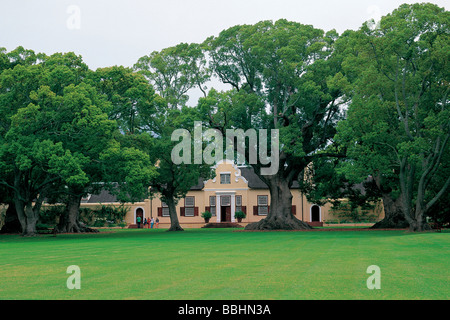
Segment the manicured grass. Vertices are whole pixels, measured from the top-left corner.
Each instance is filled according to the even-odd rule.
[[[160,230],[130,230],[126,229],[85,235],[42,235],[35,238],[24,238],[13,235],[0,235],[0,299],[164,299],[177,300],[198,299],[202,300],[269,299],[299,300],[306,299],[450,299],[450,234],[447,230],[441,233],[431,232],[413,234],[405,231],[346,231],[282,232],[243,232],[230,229],[189,229],[183,232],[171,233]],[[381,290],[369,290],[366,285],[367,269],[372,264],[381,268]],[[81,290],[69,290],[66,286],[67,278],[71,275],[65,272],[70,265],[78,265],[81,270]]]

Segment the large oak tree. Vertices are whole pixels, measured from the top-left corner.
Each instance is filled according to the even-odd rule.
[[[350,93],[352,101],[349,108],[347,119],[340,125],[339,138],[347,144],[350,157],[355,160],[347,162],[348,170],[371,174],[380,186],[388,179],[396,181],[396,186],[383,189],[398,192],[395,202],[384,203],[393,206],[392,211],[400,211],[413,232],[424,229],[424,218],[446,191],[450,183],[450,178],[437,180],[448,166],[448,161],[450,129],[448,100],[449,86],[449,28],[450,16],[448,11],[431,4],[404,4],[381,19],[379,28],[370,28],[366,23],[357,33],[357,49],[353,55],[349,55],[343,66],[350,74],[358,73],[357,77],[352,81]]]
[[[23,234],[27,236],[35,235],[41,207],[44,201],[54,201],[67,203],[66,212],[61,216],[57,230],[61,232],[79,232],[85,230],[78,221],[79,206],[82,196],[99,190],[100,183],[116,182],[111,179],[121,179],[113,185],[122,185],[121,192],[132,197],[138,192],[142,195],[147,188],[144,184],[154,172],[147,156],[133,148],[122,148],[117,137],[119,133],[116,121],[108,118],[110,103],[103,94],[86,81],[89,70],[80,57],[72,53],[63,54],[57,53],[48,57],[44,55],[33,55],[32,51],[17,49],[11,54],[6,54],[6,68],[0,75],[1,140],[0,151],[0,165],[2,172],[0,183],[10,189]]]
[[[338,80],[340,64],[333,56],[333,44],[337,37],[335,31],[325,32],[312,26],[284,20],[274,22],[263,21],[253,25],[242,25],[233,27],[223,31],[216,37],[209,38],[205,43],[211,61],[210,67],[214,75],[234,89],[227,94],[218,96],[215,103],[214,91],[201,106],[206,117],[205,121],[209,126],[220,130],[225,134],[227,129],[256,129],[279,130],[279,171],[268,175],[262,174],[262,169],[269,167],[260,161],[252,164],[249,158],[250,153],[246,152],[246,163],[251,165],[256,173],[267,185],[270,191],[271,204],[268,216],[257,223],[248,225],[246,229],[310,229],[309,225],[295,218],[292,213],[292,195],[289,189],[307,165],[317,157],[327,156],[324,150],[334,136],[336,123],[340,119],[341,91],[332,84]],[[267,152],[277,152],[275,148],[271,149]],[[258,147],[249,145],[249,150]],[[233,118],[226,115],[233,113]],[[217,110],[225,110],[221,114]]]

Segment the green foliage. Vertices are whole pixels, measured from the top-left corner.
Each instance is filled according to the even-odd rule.
[[[96,219],[95,215],[95,211],[89,208],[80,208],[79,211],[79,220],[85,224],[85,225],[92,226],[94,225]]]
[[[242,219],[246,217],[246,214],[242,211],[236,211],[235,214],[235,218],[238,219]]]
[[[212,216],[211,212],[207,211],[203,212],[202,211],[201,216],[205,219],[210,219]]]
[[[200,44],[191,44],[181,43],[173,47],[166,48],[158,52],[156,51],[147,56],[141,57],[133,68],[145,76],[156,89],[161,97],[163,97],[172,108],[185,105],[189,98],[187,92],[194,88],[198,88],[205,93],[205,89],[204,84],[209,80],[210,76],[209,71],[206,67],[206,59]]]
[[[117,206],[107,205],[102,205],[99,209],[84,208],[80,208],[80,212],[79,217],[82,222],[87,225],[91,225],[95,227],[102,227],[111,224],[120,224],[124,220],[126,215],[130,208],[124,205]],[[67,210],[65,206],[55,205],[43,208],[40,212],[39,224],[49,227],[50,226],[55,226],[58,220],[65,212]]]
[[[102,93],[111,104],[107,112],[110,119],[116,120],[120,128],[123,133],[133,133],[143,131],[146,125],[144,117],[155,112],[155,101],[157,97],[153,88],[144,77],[143,75],[135,72],[129,68],[118,66],[104,68],[100,68],[91,74],[88,81]]]
[[[107,226],[113,224],[121,224],[130,208],[126,206],[122,205],[118,207],[109,205],[102,205],[102,207],[98,209],[89,209],[88,208],[89,212],[83,216],[88,217],[90,221],[94,221],[93,224],[94,227],[102,227]]]
[[[280,178],[289,186],[303,173],[309,178],[299,182],[310,199],[336,198],[343,193],[356,203],[365,198],[351,192],[351,186],[372,176],[379,190],[402,195],[405,215],[411,224],[425,214],[438,218],[433,210],[445,207],[442,200],[450,183],[448,176],[450,115],[448,106],[450,46],[449,12],[431,3],[403,5],[381,19],[379,27],[366,23],[357,31],[348,30],[340,36],[333,30],[326,33],[320,29],[283,19],[231,27],[199,44],[179,44],[140,58],[132,69],[118,66],[90,70],[81,57],[72,52],[46,55],[19,47],[10,52],[0,47],[0,180],[2,196],[29,206],[33,202],[37,213],[44,198],[67,199],[69,194],[80,196],[103,185],[123,202],[140,200],[148,196],[149,186],[165,200],[177,203],[201,179],[212,178],[213,170],[206,164],[174,165],[170,154],[177,143],[170,138],[175,129],[185,129],[191,133],[196,120],[225,134],[227,129],[280,129]],[[213,74],[233,89],[221,92],[204,87]],[[195,108],[187,107],[188,91],[198,87],[204,94]],[[257,175],[262,166],[259,162],[253,166]],[[36,221],[32,216],[20,220]]]
[[[148,196],[149,181],[157,176],[157,172],[149,156],[145,153],[133,147],[127,147],[117,143],[105,149],[100,158],[103,163],[103,172],[105,172],[106,181],[109,181],[110,183],[105,184],[105,188],[118,197],[121,202],[134,202],[142,200]]]
[[[368,222],[375,222],[378,218],[375,214],[371,214],[374,208],[375,210],[376,204],[366,202],[359,206],[353,202],[345,201],[333,201],[333,204],[331,208],[331,213],[339,218],[340,223],[349,222],[357,223]]]
[[[314,159],[329,156],[323,150],[333,142],[336,124],[342,117],[340,98],[342,94],[341,85],[347,81],[340,72],[340,60],[332,54],[337,34],[333,31],[325,34],[322,30],[306,25],[281,19],[277,21],[262,21],[252,25],[240,25],[223,30],[218,36],[209,38],[203,43],[211,59],[210,69],[223,83],[231,85],[233,89],[226,92],[210,91],[207,97],[200,99],[198,105],[199,113],[203,115],[203,120],[209,127],[218,129],[223,133],[228,129],[279,129],[279,174],[283,183],[289,185],[296,180],[303,169]],[[257,163],[252,165],[257,174],[264,165]],[[245,161],[250,163],[248,151]],[[272,152],[269,145],[268,152]]]
[[[113,221],[120,221],[124,219],[126,214],[129,210],[129,207],[127,207],[123,205],[118,207],[112,206],[107,206],[103,205],[100,209],[96,211],[96,213],[97,217],[102,218]]]
[[[187,130],[193,134],[195,114],[195,110],[188,108],[182,110],[166,109],[166,115],[156,120],[158,125],[157,129],[158,137],[153,140],[152,148],[146,150],[151,151],[152,162],[157,164],[156,169],[159,175],[150,181],[150,184],[155,191],[160,193],[163,201],[172,197],[177,201],[183,198],[192,187],[198,184],[200,177],[206,180],[213,176],[214,172],[209,164],[203,163],[198,164],[194,163],[194,155],[192,155],[191,164],[187,163],[175,164],[172,159],[172,151],[179,141],[172,141],[172,133],[177,129],[183,129]],[[189,142],[193,146],[193,140]]]
[[[444,174],[449,151],[448,140],[450,135],[448,99],[449,57],[450,17],[447,11],[432,4],[405,4],[381,19],[379,28],[372,29],[366,24],[356,32],[349,32],[337,41],[343,56],[343,69],[351,88],[344,82],[345,91],[351,99],[346,120],[339,123],[336,139],[347,147],[347,154],[351,160],[346,162],[340,170],[350,179],[356,181],[372,174],[380,184],[394,176],[397,176],[397,186],[392,189],[400,191],[404,200],[403,212],[409,223],[416,229],[423,216],[438,200],[450,183],[450,177],[439,186],[430,182]],[[352,42],[352,48],[347,47]]]
[[[40,212],[40,220],[39,218],[40,223],[47,225],[56,225],[57,219],[64,213],[66,209],[65,206],[48,206],[50,207],[43,208]]]
[[[72,53],[62,54],[58,53],[51,56],[40,55],[18,48],[16,52],[6,53],[6,60],[15,61],[12,57],[18,55],[17,62],[11,65],[0,74],[0,142],[0,166],[2,170],[1,183],[11,189],[23,203],[30,203],[36,200],[36,212],[44,197],[51,197],[53,201],[67,198],[68,194],[84,195],[94,185],[102,182],[108,187],[119,178],[122,189],[118,195],[125,200],[139,199],[146,193],[148,185],[143,186],[154,172],[145,156],[135,149],[121,147],[118,140],[119,128],[111,109],[123,105],[136,107],[149,113],[154,91],[141,75],[135,75],[129,70],[118,68],[118,73],[127,76],[131,81],[123,81],[123,86],[129,86],[125,92],[119,91],[120,81],[114,82],[110,73],[104,70],[99,71],[98,75],[89,70],[80,57]],[[104,77],[110,91],[97,85],[100,77]],[[118,84],[111,89],[110,83]],[[118,91],[114,96],[112,90]]]

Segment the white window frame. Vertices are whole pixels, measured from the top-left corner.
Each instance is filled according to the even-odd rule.
[[[195,197],[193,196],[188,196],[190,197],[185,197],[185,201],[184,210],[185,210],[184,215],[187,217],[194,217],[195,215]],[[192,204],[187,204],[186,201],[188,199],[192,199]]]
[[[242,196],[240,195],[236,195],[235,198],[236,207],[235,211],[237,212],[238,211],[242,211]]]
[[[183,206],[188,207],[195,207],[195,197],[193,196],[188,196],[184,199],[185,201],[185,205]],[[191,200],[192,198],[192,204],[187,204],[187,200],[186,202],[187,199]]]
[[[268,196],[266,195],[258,195],[257,201],[257,205],[260,206],[268,206]],[[261,203],[261,199],[266,199],[265,202]]]
[[[221,173],[220,176],[220,184],[231,184],[231,173]],[[228,179],[225,179],[225,177],[228,177]]]
[[[222,206],[231,206],[231,196],[227,195],[224,195],[220,197],[221,205]],[[228,199],[229,201],[230,202],[226,202],[223,200]]]
[[[267,195],[258,195],[257,197],[258,215],[265,216],[267,216],[269,212],[269,207],[268,200],[269,200]],[[267,199],[262,203],[261,203],[260,199]]]
[[[162,217],[170,217],[170,214],[168,206],[165,202],[161,202],[162,210]]]
[[[212,215],[212,216],[216,216],[216,196],[210,196],[209,198],[209,202],[210,212]]]

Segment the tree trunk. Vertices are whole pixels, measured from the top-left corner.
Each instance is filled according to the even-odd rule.
[[[19,220],[21,227],[22,232],[22,236],[31,237],[37,235],[36,225],[39,219],[39,215],[43,199],[46,192],[46,188],[42,188],[40,193],[37,194],[30,188],[28,179],[24,179],[25,181],[21,180],[22,176],[20,173],[15,175],[14,180],[14,186],[15,190],[14,195],[14,203],[16,208],[17,216]]]
[[[414,232],[422,232],[422,231],[431,229],[431,228],[428,223],[424,220],[425,214],[424,210],[421,208],[416,208],[416,210],[411,210],[411,213],[408,218],[409,226],[409,231]]]
[[[37,233],[36,226],[39,216],[39,208],[33,208],[32,202],[26,202],[25,204],[21,201],[16,201],[16,209],[17,215],[21,225],[22,236],[29,237],[36,236]]]
[[[400,174],[399,174],[402,197],[402,208],[403,214],[405,218],[409,225],[409,230],[412,232],[420,232],[429,228],[428,224],[425,223],[423,219],[425,213],[423,207],[419,206],[413,207],[413,201],[420,201],[420,193],[419,195],[419,199],[414,199],[413,192],[416,170],[416,166],[414,165],[408,164],[406,156],[401,162],[400,167]]]
[[[82,195],[69,195],[67,200],[66,209],[64,213],[60,218],[59,222],[55,229],[56,233],[77,233],[98,232],[98,230],[90,228],[82,224],[79,220],[79,212]]]
[[[382,198],[385,216],[382,220],[378,222],[370,228],[377,229],[400,228],[408,228],[409,225],[404,216],[402,209],[402,199],[400,195],[395,201],[392,197],[391,193],[383,193]]]
[[[288,181],[282,177],[281,173],[271,176],[266,176],[264,179],[268,185],[270,192],[270,209],[267,217],[255,223],[248,224],[245,229],[248,230],[304,230],[313,229],[310,225],[296,218],[292,213],[292,194],[291,194]]]
[[[404,200],[402,211],[403,211],[403,215],[405,219],[409,225],[409,231],[414,232],[420,232],[429,229],[429,227],[427,223],[426,224],[423,218],[424,216],[424,211],[422,210],[414,210],[410,204],[408,205]],[[408,202],[411,203],[411,200]]]
[[[175,202],[173,198],[174,197],[167,197],[166,199],[166,203],[169,209],[169,213],[170,217],[171,225],[168,231],[184,231],[184,230],[179,223],[179,222],[176,210]]]
[[[0,234],[13,233],[21,233],[21,225],[17,215],[15,204],[16,203],[12,202],[8,204],[8,208],[6,210],[5,219],[5,223],[0,231]]]

